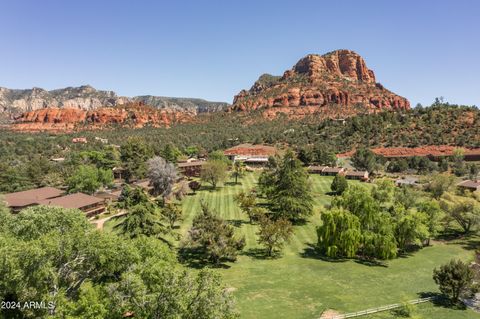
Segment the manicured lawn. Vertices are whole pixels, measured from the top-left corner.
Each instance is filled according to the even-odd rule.
[[[439,244],[426,248],[407,257],[400,258],[387,262],[385,266],[374,266],[362,264],[351,260],[338,262],[324,261],[314,254],[310,246],[316,243],[315,227],[320,223],[319,211],[332,200],[326,193],[330,191],[330,185],[333,178],[312,175],[312,189],[316,200],[315,213],[306,225],[295,226],[295,232],[291,241],[285,248],[280,258],[271,260],[262,259],[256,239],[257,226],[249,224],[247,216],[243,215],[233,199],[234,195],[243,190],[254,188],[258,174],[250,173],[241,180],[241,185],[227,185],[212,191],[206,189],[198,191],[196,195],[187,196],[183,201],[184,221],[179,230],[182,235],[186,234],[194,216],[199,212],[201,199],[216,210],[220,216],[236,225],[238,234],[245,235],[247,244],[244,252],[235,263],[227,263],[228,267],[217,270],[222,274],[224,281],[234,292],[242,318],[318,318],[323,309],[334,309],[340,312],[351,312],[418,298],[420,293],[437,292],[436,286],[432,279],[432,269],[454,257],[465,259],[472,259],[472,251],[466,249],[460,244]],[[470,311],[451,310],[427,304],[418,306],[419,312],[425,318],[472,318],[478,315]],[[394,318],[391,313],[385,313],[371,318]]]

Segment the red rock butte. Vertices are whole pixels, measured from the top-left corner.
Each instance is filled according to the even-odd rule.
[[[249,90],[243,90],[235,96],[231,110],[238,111],[246,111],[258,109],[263,109],[265,116],[270,117],[279,112],[295,115],[303,115],[317,113],[326,117],[347,116],[362,113],[371,113],[387,110],[406,110],[410,108],[410,104],[407,99],[393,93],[377,83],[374,72],[368,68],[363,58],[355,52],[348,50],[337,50],[321,56],[313,54],[308,55],[298,61],[292,69],[284,72],[283,76],[262,75]]]

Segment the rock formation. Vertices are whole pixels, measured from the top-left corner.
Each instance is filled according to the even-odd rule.
[[[158,109],[138,102],[114,107],[103,107],[89,110],[74,108],[46,108],[25,112],[17,118],[10,128],[17,131],[41,131],[60,132],[71,131],[81,129],[98,129],[111,127],[118,125],[137,128],[145,126],[168,126],[174,123],[189,121],[197,114],[195,112],[186,110],[181,112],[169,109]]]
[[[147,96],[126,97],[118,96],[114,91],[106,91],[98,90],[88,85],[78,87],[71,87],[48,91],[40,88],[36,88],[24,90],[14,90],[0,87],[0,117],[3,117],[3,121],[11,120],[23,113],[48,108],[62,108],[86,110],[94,110],[103,107],[113,107],[130,103],[134,103],[138,102],[169,111],[186,111],[190,113],[198,113],[218,111],[226,109],[229,105],[222,102],[212,102],[200,99],[184,98],[176,98],[145,95]]]
[[[278,113],[287,113],[295,116],[316,113],[324,117],[347,116],[362,113],[370,113],[380,110],[398,110],[411,108],[408,100],[389,91],[376,81],[374,72],[367,67],[363,58],[355,52],[347,50],[337,50],[321,56],[312,54],[301,59],[291,70],[287,70],[281,77],[264,74],[257,80],[250,90],[243,90],[235,96],[231,110],[238,111],[246,111],[258,109],[263,109],[266,117],[274,116]]]

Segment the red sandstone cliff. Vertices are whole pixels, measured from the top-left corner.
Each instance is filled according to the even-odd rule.
[[[270,117],[279,112],[295,115],[301,115],[316,113],[327,117],[352,115],[360,113],[370,113],[379,110],[390,110],[409,109],[410,105],[408,100],[389,91],[376,81],[374,72],[367,67],[363,58],[355,52],[347,50],[337,50],[322,56],[318,55],[308,55],[300,60],[292,69],[285,72],[282,77],[277,77],[266,74],[261,76],[249,91],[243,90],[234,98],[232,110],[241,111],[264,109],[265,116]]]
[[[191,120],[195,114],[187,111],[183,112],[165,109],[158,109],[137,103],[133,103],[124,106],[99,108],[94,110],[88,110],[68,108],[47,108],[26,112],[16,119],[11,129],[19,131],[70,131],[78,129],[97,129],[115,125],[119,125],[138,128],[148,125],[155,126],[168,126],[173,123],[178,122],[182,122]]]

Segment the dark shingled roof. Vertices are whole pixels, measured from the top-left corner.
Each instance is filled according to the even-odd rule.
[[[43,187],[40,188],[24,191],[17,192],[6,194],[4,196],[6,202],[9,207],[23,207],[33,205],[45,199],[52,198],[60,196],[64,193],[63,191],[52,187]]]

